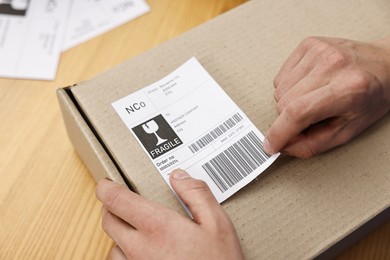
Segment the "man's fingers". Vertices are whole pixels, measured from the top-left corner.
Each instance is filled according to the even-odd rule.
[[[171,175],[170,182],[173,188],[177,194],[189,208],[193,217],[194,221],[199,224],[214,223],[219,215],[222,211],[220,206],[214,197],[206,183],[200,180],[194,179],[189,176],[185,171],[181,170],[175,170]]]
[[[291,71],[301,60],[304,56],[307,50],[307,45],[302,42],[302,43],[297,46],[284,63],[279,70],[279,71],[275,77],[274,82],[274,86],[276,89],[279,85],[281,81],[287,73]]]
[[[108,259],[113,260],[127,260],[127,258],[121,249],[116,245],[111,249],[110,254],[110,258]]]
[[[269,129],[264,146],[267,153],[272,154],[279,151],[306,128],[325,119],[333,117],[340,113],[344,112],[345,108],[349,106],[349,101],[340,100],[341,97],[337,98],[334,90],[335,86],[328,85],[306,94],[298,98],[287,105],[282,112]]]
[[[102,226],[104,231],[113,239],[116,244],[122,248],[128,248],[130,244],[132,247],[137,248],[142,245],[138,245],[140,240],[140,236],[136,230],[121,219],[103,207],[102,212]]]
[[[276,101],[278,101],[293,89],[296,87],[296,84],[306,77],[314,69],[315,65],[315,57],[311,53],[310,49],[301,59],[298,64],[289,71],[284,72],[283,74],[279,76],[279,83],[275,90],[274,96]]]
[[[313,70],[312,70],[304,77],[298,82],[297,82],[295,86],[288,90],[288,92],[286,93],[277,100],[277,110],[279,114],[281,113],[288,104],[297,99],[305,94],[310,92],[320,87],[325,86],[330,82],[330,78],[324,77],[324,73],[325,69],[323,66],[319,65],[320,66],[315,66]]]
[[[97,198],[102,202],[105,208],[137,229],[151,228],[151,225],[157,225],[161,224],[163,214],[156,214],[156,211],[164,212],[168,212],[168,210],[159,204],[149,201],[131,191],[126,187],[105,179],[99,182],[96,191]]]
[[[327,61],[328,54],[335,51],[331,48],[330,48],[328,43],[321,41],[316,38],[309,38],[303,42],[307,44],[300,48],[306,49],[306,52],[297,65],[289,71],[286,71],[279,76],[279,84],[275,90],[275,100],[278,101],[286,95],[293,91],[298,87],[302,86],[301,82],[306,80],[306,85],[313,89],[326,85],[325,83],[320,84],[316,81],[328,81],[327,72],[333,66],[332,61]],[[318,62],[321,58],[326,62]],[[316,80],[312,82],[309,81],[314,79]],[[329,75],[333,75],[330,72]]]
[[[334,119],[326,120],[326,122],[313,126],[306,130],[304,134],[300,134],[295,138],[286,146],[282,149],[289,155],[301,158],[308,158],[326,151],[345,143],[353,137],[353,133],[348,126],[348,121],[342,118],[336,118]]]

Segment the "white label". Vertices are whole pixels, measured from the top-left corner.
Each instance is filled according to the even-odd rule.
[[[127,126],[134,135],[169,186],[169,174],[173,169],[180,168],[187,171],[192,177],[203,180],[208,184],[218,202],[222,202],[246,185],[272,164],[279,154],[269,156],[263,151],[262,142],[265,138],[243,112],[230,98],[194,57],[164,78],[111,104]]]

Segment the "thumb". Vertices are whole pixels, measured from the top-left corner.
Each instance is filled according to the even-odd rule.
[[[170,177],[170,182],[172,187],[181,200],[187,205],[191,212],[193,219],[196,223],[201,224],[211,223],[217,219],[217,216],[223,212],[222,208],[216,200],[211,191],[205,182],[201,180],[194,179],[186,172],[182,170],[178,169],[173,171]]]

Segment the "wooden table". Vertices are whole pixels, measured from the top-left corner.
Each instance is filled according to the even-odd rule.
[[[61,116],[55,93],[57,88],[73,84],[90,78],[201,23],[238,5],[245,0],[169,0],[149,0],[153,12],[66,52],[62,56],[56,80],[50,82],[26,80],[0,79],[0,241],[0,259],[104,259],[113,244],[101,229],[101,206],[95,197],[95,183],[82,162],[73,149],[67,137]],[[360,258],[371,259],[390,258],[390,221],[343,254],[339,259],[355,259]]]

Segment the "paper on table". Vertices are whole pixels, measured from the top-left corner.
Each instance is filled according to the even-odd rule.
[[[134,19],[150,11],[149,5],[143,0],[75,0],[71,10],[64,43],[63,50],[69,49],[77,45],[129,21]]]
[[[70,48],[74,46],[148,12],[150,8],[148,4],[142,0],[73,0],[55,1],[47,0],[43,1],[37,0],[0,0],[0,77],[23,78],[47,80],[54,80],[62,50]]]
[[[62,45],[65,28],[65,19],[69,10],[71,0],[56,1],[26,0],[0,0],[0,77],[25,78],[51,80],[55,78]]]
[[[262,144],[264,137],[244,113],[230,98],[207,72],[196,59],[192,58],[166,77],[111,104],[140,144],[169,186],[169,173],[176,168],[187,170],[189,174],[196,178],[204,180],[209,186],[218,201],[222,202],[249,183],[273,163],[279,154],[268,155],[264,152]]]

